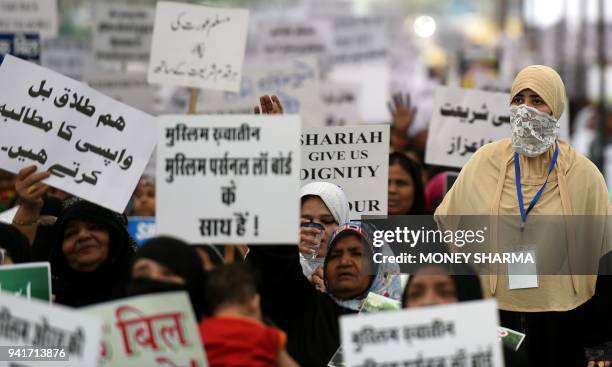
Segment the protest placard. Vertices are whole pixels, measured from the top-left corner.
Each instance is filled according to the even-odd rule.
[[[312,182],[325,181],[337,184],[344,190],[349,200],[351,219],[360,219],[362,215],[387,215],[387,210],[389,143],[389,125],[364,125],[360,126],[313,128],[302,128],[301,142],[302,152],[302,164],[300,172],[300,179],[302,185]]]
[[[326,126],[337,126],[354,125],[361,122],[360,111],[361,97],[360,85],[353,83],[341,83],[325,82],[320,84],[320,90],[322,101],[324,108],[324,120]]]
[[[296,244],[298,239],[299,213],[299,172],[300,160],[299,145],[300,121],[298,116],[282,115],[225,115],[179,116],[160,116],[158,128],[159,145],[157,149],[156,198],[157,233],[161,235],[172,235],[193,243],[275,243]],[[180,208],[179,212],[168,210],[169,207]]]
[[[155,88],[146,82],[146,74],[142,73],[101,73],[89,74],[85,76],[85,82],[92,88],[118,101],[142,111],[153,114],[155,109]]]
[[[127,230],[130,235],[135,241],[139,246],[143,245],[147,240],[155,236],[156,232],[155,217],[129,217]]]
[[[89,39],[82,39],[66,37],[60,37],[62,38],[45,39],[42,43],[41,65],[68,77],[77,80],[82,80],[83,76],[91,72],[95,69],[95,64],[93,56],[91,43]]]
[[[334,19],[334,46],[330,53],[331,61],[332,65],[360,63],[376,60],[385,60],[389,52],[389,38],[386,21],[383,17],[349,17],[345,16]]]
[[[215,8],[205,6],[167,2],[158,2],[157,7],[148,75],[148,82],[155,83],[186,86],[196,88],[236,91],[240,88],[248,25],[248,10],[240,9]]]
[[[312,56],[320,57],[331,51],[333,47],[333,25],[331,20],[312,20],[306,21],[287,21],[289,20],[276,21],[264,20],[258,25],[258,29],[261,36],[258,42],[259,49],[258,53],[260,57],[266,60],[291,59],[299,57]]]
[[[4,211],[0,213],[0,222],[11,224],[20,206],[16,206],[8,210]]]
[[[113,100],[80,83],[49,70],[8,55],[0,68],[0,84],[12,86],[0,90],[0,122],[2,129],[0,136],[0,168],[16,173],[24,167],[34,164],[52,174],[45,182],[53,186],[118,212],[123,211],[148,161],[156,142],[155,123],[151,116]]]
[[[0,329],[0,345],[10,347],[0,347],[1,358],[0,366],[13,366],[17,365],[25,367],[45,365],[68,367],[96,367],[100,348],[100,339],[102,328],[102,322],[98,317],[87,315],[68,307],[53,305],[34,299],[28,300],[7,294],[0,294],[0,311],[2,327]],[[62,361],[53,363],[44,361]]]
[[[303,58],[290,61],[273,63],[265,65],[247,67],[243,76],[241,89],[239,93],[228,92],[204,91],[199,102],[199,110],[205,113],[225,114],[252,113],[254,105],[259,104],[259,97],[263,95],[277,95],[283,107],[285,114],[300,114],[303,126],[324,126],[323,108],[319,88],[319,75],[317,61],[313,58]]]
[[[58,15],[57,0],[0,0],[0,32],[32,32],[39,33],[42,39],[56,37],[58,32]]]
[[[101,318],[103,322],[102,345],[99,362],[99,366],[112,367],[120,367],[131,366],[138,367],[163,366],[177,366],[204,367],[208,366],[198,329],[198,323],[193,311],[188,295],[184,292],[169,292],[165,293],[133,297],[82,308],[83,313]],[[146,339],[142,337],[144,331],[147,335]]]
[[[8,293],[28,299],[33,298],[49,302],[51,301],[51,285],[50,266],[48,262],[39,262],[35,263],[30,263],[0,266],[0,292]]]
[[[484,300],[448,305],[410,309],[363,315],[348,315],[340,317],[341,336],[344,358],[347,364],[352,367],[386,365],[391,362],[400,365],[427,365],[446,366],[457,365],[502,367],[503,363],[501,345],[497,335],[498,313],[495,300]]]
[[[0,65],[2,62],[4,55],[10,54],[27,61],[38,62],[40,61],[40,55],[41,51],[40,38],[38,33],[0,33]]]
[[[140,61],[145,62],[149,60],[149,54],[151,43],[151,36],[155,19],[155,7],[143,4],[126,4],[118,2],[94,2],[93,7],[93,46],[96,58],[100,60],[125,62],[130,61]]]
[[[488,143],[511,136],[509,101],[509,94],[447,87],[438,87],[435,93],[433,114],[430,125],[424,161],[428,164],[461,168],[479,148]]]

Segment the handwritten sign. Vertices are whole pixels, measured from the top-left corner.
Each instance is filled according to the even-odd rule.
[[[155,217],[129,217],[127,230],[130,235],[135,241],[139,246],[143,245],[147,240],[155,236],[156,232]]]
[[[405,365],[450,366],[484,366],[499,367],[503,366],[501,345],[497,336],[498,313],[494,299],[456,304],[361,315],[347,315],[340,318],[342,346],[345,360],[349,366]]]
[[[324,55],[333,49],[333,23],[329,20],[290,21],[277,21],[263,20],[258,26],[258,31],[261,36],[258,42],[259,48],[259,55],[267,60],[290,59],[298,57],[315,56],[319,57]]]
[[[142,73],[97,73],[95,74],[89,74],[85,76],[85,80],[90,87],[118,101],[142,111],[153,114],[155,109],[156,104],[154,87],[147,83],[146,78],[146,74]]]
[[[151,6],[132,4],[97,2],[93,5],[93,17],[94,27],[93,42],[96,58],[100,60],[113,61],[148,61],[155,15],[155,8]]]
[[[3,293],[0,297],[0,345],[9,346],[37,347],[39,348],[52,349],[55,359],[63,362],[48,365],[59,365],[69,367],[96,367],[99,353],[100,339],[102,323],[99,318],[84,314],[71,308],[46,303],[34,299],[28,300]],[[19,367],[40,366],[40,362],[29,362],[17,358],[13,361],[19,361]]]
[[[462,167],[468,161],[472,154],[485,144],[510,136],[511,132],[510,123],[509,98],[508,94],[447,87],[438,87],[435,93],[433,114],[430,126],[425,155],[425,160],[427,164],[455,167]]]
[[[342,17],[334,19],[334,46],[331,52],[331,60],[332,64],[359,63],[375,60],[385,60],[389,51],[389,38],[386,20],[381,17]]]
[[[0,33],[0,65],[5,55],[10,54],[19,58],[30,61],[37,62],[40,60],[40,39],[38,33]]]
[[[28,299],[33,298],[49,302],[51,301],[51,287],[50,266],[48,262],[40,262],[36,263],[31,263],[0,266],[0,292],[8,293]]]
[[[361,94],[360,85],[353,83],[341,83],[325,82],[320,84],[320,90],[322,101],[324,108],[324,120],[326,126],[341,126],[358,124],[361,120],[360,113]]]
[[[198,323],[194,315],[188,295],[184,292],[171,292],[160,294],[134,297],[87,307],[81,309],[84,314],[96,316],[103,320],[102,345],[98,366],[113,367],[136,366],[140,367],[155,366],[175,366],[208,367],[207,361],[197,327]]]
[[[219,8],[168,2],[158,2],[148,76],[148,81],[152,83],[179,85],[197,88],[235,91],[239,91],[248,27],[248,10]]]
[[[151,116],[115,101],[80,83],[44,68],[8,55],[0,68],[0,84],[12,87],[0,89],[0,167],[15,173],[25,166],[34,164],[52,174],[46,183],[118,212],[123,211],[148,161],[156,142],[154,122]]]
[[[41,38],[49,38],[56,37],[58,32],[58,9],[56,0],[0,0],[0,32],[33,32],[40,33]]]
[[[240,115],[232,116],[203,115],[199,116],[160,116],[159,135],[160,144],[157,149],[156,198],[157,233],[176,236],[192,243],[297,243],[299,216],[299,140],[300,122],[297,116]],[[181,215],[177,215],[170,207],[181,207]]]
[[[41,65],[52,70],[76,80],[82,80],[85,74],[92,72],[95,68],[95,64],[92,52],[91,40],[65,37],[49,39],[43,40],[42,44]]]
[[[387,215],[387,203],[389,139],[389,125],[364,125],[362,126],[314,128],[304,128],[301,135],[302,157],[302,166],[300,172],[300,179],[302,185],[312,182],[321,181],[332,182],[343,188],[349,200],[351,219],[361,219],[361,215]]]
[[[319,86],[319,75],[317,61],[313,58],[304,58],[289,61],[246,68],[242,81],[241,89],[238,93],[205,91],[199,104],[202,112],[206,113],[225,114],[223,113],[239,114],[252,113],[254,105],[259,103],[259,97],[266,94],[278,96],[284,109],[284,114],[300,114],[304,126],[324,126],[323,107],[320,97]]]

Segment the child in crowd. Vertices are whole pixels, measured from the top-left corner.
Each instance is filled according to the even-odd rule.
[[[156,203],[155,198],[155,182],[153,178],[146,175],[141,177],[134,193],[134,210],[133,215],[143,217],[151,217],[155,216],[155,207]]]
[[[260,296],[257,291],[255,277],[245,265],[233,264],[216,267],[209,275],[207,283],[206,294],[212,317],[204,320],[200,323],[200,330],[210,367],[253,366],[251,367],[275,366],[292,367],[299,365],[290,357],[285,348],[286,342],[286,334],[277,328],[268,326],[263,323],[260,302]]]

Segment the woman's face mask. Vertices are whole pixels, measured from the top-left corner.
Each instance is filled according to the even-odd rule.
[[[512,147],[518,153],[530,157],[535,157],[540,155],[547,151],[554,143],[559,133],[560,126],[557,120],[553,116],[523,104],[522,105],[510,107],[510,115],[512,130]]]

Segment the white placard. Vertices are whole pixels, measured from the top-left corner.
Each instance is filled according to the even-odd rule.
[[[389,143],[389,125],[362,125],[346,127],[304,128],[301,135],[302,156],[302,164],[300,172],[300,179],[302,185],[312,182],[321,181],[332,182],[343,188],[348,198],[351,209],[350,215],[351,219],[361,219],[361,215],[387,215]]]
[[[336,126],[355,125],[361,122],[360,112],[361,94],[360,85],[353,83],[341,83],[325,82],[320,84],[320,90],[322,101],[324,108],[324,120],[326,126]]]
[[[156,143],[155,122],[152,117],[101,94],[85,85],[47,69],[7,55],[0,69],[0,84],[12,87],[0,89],[0,168],[16,173],[22,168],[33,164],[52,173],[45,183],[115,211],[123,212],[149,159]]]
[[[375,60],[385,60],[389,52],[389,38],[386,20],[381,17],[342,17],[334,19],[334,46],[331,51],[331,64],[347,64],[360,63]]]
[[[438,87],[435,92],[433,113],[430,125],[425,155],[426,164],[454,167],[462,167],[477,149],[484,145],[511,136],[509,102],[509,95],[504,93],[488,92],[477,90],[448,87]]]
[[[480,366],[503,367],[503,358],[501,344],[497,336],[498,313],[495,300],[482,300],[448,305],[419,308],[371,314],[348,315],[340,317],[342,347],[346,364],[352,367],[385,365],[391,362],[395,365],[460,366]]]
[[[41,38],[49,38],[56,37],[58,33],[58,15],[57,0],[0,0],[0,32],[8,33],[19,32],[40,32]]]
[[[154,114],[155,96],[154,86],[151,86],[146,80],[146,74],[142,73],[98,73],[96,74],[90,74],[85,76],[85,80],[90,87],[120,102],[145,112]]]
[[[118,2],[102,2],[98,1],[93,4],[93,43],[96,59],[110,61],[135,61],[148,62],[151,44],[151,36],[155,19],[155,7],[141,4],[125,4]]]
[[[152,83],[186,86],[196,88],[236,91],[240,89],[243,61],[245,53],[249,14],[248,10],[219,8],[169,2],[158,2],[148,76],[148,81]]]
[[[156,184],[156,214],[158,235],[171,235],[182,238],[191,243],[279,243],[296,244],[299,224],[299,175],[300,159],[299,144],[300,120],[298,116],[284,115],[234,115],[170,116],[159,117]],[[181,208],[179,215],[173,208]]]
[[[17,360],[20,366],[29,366],[96,367],[99,353],[102,323],[98,317],[87,315],[68,307],[53,305],[34,299],[28,300],[3,293],[0,297],[0,312],[3,316],[3,323],[10,323],[12,331],[21,330],[23,332],[6,332],[10,329],[5,326],[5,332],[0,333],[0,345],[59,349],[63,349],[70,359],[60,362],[28,362],[17,359],[12,362],[0,362],[0,366],[14,366]]]
[[[266,94],[278,96],[286,114],[300,114],[303,126],[324,126],[323,106],[320,98],[319,83],[319,75],[317,61],[312,57],[266,65],[246,67],[243,77],[240,93],[204,91],[199,101],[198,111],[220,114],[229,113],[252,113],[255,106],[259,104],[259,97]]]
[[[16,206],[12,208],[7,210],[0,213],[0,222],[11,224],[20,206]]]
[[[333,47],[333,23],[329,20],[321,20],[311,19],[307,21],[272,21],[266,20],[261,22],[258,27],[258,32],[260,35],[258,42],[260,56],[267,60],[292,59],[297,57],[314,56],[321,56],[331,51]]]
[[[42,42],[41,65],[52,70],[76,80],[82,80],[84,75],[91,72],[95,69],[95,64],[92,52],[91,42],[87,39],[82,39],[62,37],[61,38],[47,39]]]

